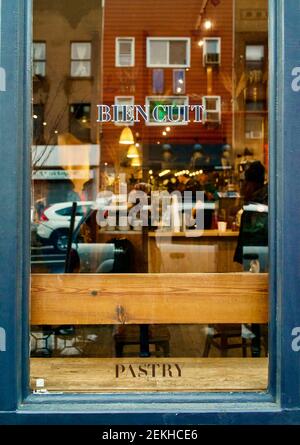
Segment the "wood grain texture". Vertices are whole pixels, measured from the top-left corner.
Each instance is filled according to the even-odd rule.
[[[235,273],[231,274],[133,274],[129,275],[111,274],[98,274],[32,275],[31,291],[31,325],[76,324],[196,324],[219,323],[266,323],[268,319],[268,278],[266,274]]]
[[[43,378],[45,382],[45,388],[49,391],[78,392],[167,391],[178,391],[182,392],[195,391],[263,391],[267,389],[268,375],[268,362],[266,358],[245,359],[233,358],[219,359],[159,358],[139,359],[135,358],[119,359],[113,358],[105,359],[57,358],[55,359],[31,359],[31,387],[34,391],[36,384],[36,379]],[[139,370],[139,365],[147,371],[147,375]],[[180,367],[180,375],[175,365]],[[155,375],[153,377],[153,365]]]

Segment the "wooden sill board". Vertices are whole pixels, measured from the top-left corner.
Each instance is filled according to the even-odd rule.
[[[36,379],[41,378],[45,380],[45,389],[50,392],[103,393],[153,391],[201,392],[222,391],[226,392],[251,391],[266,391],[268,382],[268,358],[151,358],[147,359],[137,358],[51,358],[31,358],[31,386],[32,390],[36,389],[35,385]],[[139,366],[147,370],[147,377],[144,371],[139,370]],[[152,376],[154,364],[156,376]],[[181,374],[179,375],[178,366]]]

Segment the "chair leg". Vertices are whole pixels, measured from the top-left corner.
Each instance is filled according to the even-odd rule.
[[[247,357],[247,340],[244,338],[242,338],[242,353],[244,358]]]
[[[203,357],[209,357],[210,347],[211,349],[211,338],[208,334],[206,337],[206,338],[204,350],[202,356]]]
[[[162,343],[162,345],[163,353],[165,357],[169,357],[170,355],[170,348],[169,341],[166,341]]]
[[[228,339],[226,335],[222,334],[221,333],[220,340],[220,345],[221,353],[221,357],[227,357],[228,355]]]
[[[258,324],[253,324],[252,327],[252,331],[255,335],[255,336],[252,340],[251,350],[252,352],[252,357],[260,357],[261,353],[261,338],[260,325]]]
[[[115,345],[115,353],[117,358],[119,358],[123,357],[123,344],[117,343]]]

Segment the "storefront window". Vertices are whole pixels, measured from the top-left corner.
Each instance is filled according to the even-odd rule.
[[[129,0],[124,7],[123,0],[74,0],[71,7],[67,0],[33,0],[33,99],[31,268],[32,272],[31,323],[31,390],[66,391],[149,391],[266,390],[268,365],[268,42],[267,1],[261,1],[259,7],[247,0],[208,1],[190,0],[183,2],[172,0]]]

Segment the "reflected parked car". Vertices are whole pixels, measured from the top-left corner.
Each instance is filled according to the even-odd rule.
[[[112,238],[106,242],[99,242],[98,235],[99,228],[96,217],[98,209],[95,209],[91,204],[85,215],[81,216],[74,230],[72,238],[72,247],[70,252],[69,273],[125,273],[133,272],[133,246],[127,239],[123,237]],[[32,273],[65,273],[67,250],[58,251],[53,245],[46,245],[44,246],[32,246],[31,251],[31,267]],[[66,228],[66,236],[68,240],[69,232]],[[68,223],[70,227],[70,221]]]
[[[57,203],[50,206],[44,210],[40,218],[37,228],[37,239],[44,245],[53,246],[56,251],[61,252],[65,252],[67,248],[70,223],[73,202],[64,202],[62,203]],[[93,205],[93,201],[87,201],[85,202],[77,202],[77,206],[75,220],[75,228],[76,228],[84,215],[86,215],[89,210]]]

